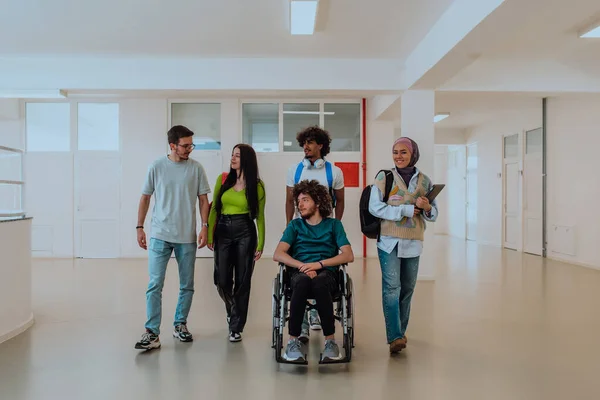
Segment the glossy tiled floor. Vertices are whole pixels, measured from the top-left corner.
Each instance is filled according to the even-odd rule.
[[[27,333],[0,345],[0,399],[163,399],[186,398],[219,399],[503,399],[600,399],[600,271],[596,271],[438,236],[437,281],[419,282],[414,299],[407,351],[395,357],[388,356],[380,300],[380,271],[376,259],[358,260],[350,267],[357,296],[357,341],[352,364],[322,367],[315,364],[323,341],[319,334],[313,334],[308,368],[275,364],[271,347],[271,281],[277,269],[270,259],[259,262],[254,278],[249,321],[242,343],[228,343],[224,310],[212,283],[212,260],[197,260],[196,292],[189,325],[196,338],[192,344],[177,343],[169,334],[178,289],[175,263],[170,269],[164,294],[162,349],[145,354],[132,349],[141,334],[145,315],[144,294],[147,281],[145,260],[35,260],[33,288],[36,324]]]

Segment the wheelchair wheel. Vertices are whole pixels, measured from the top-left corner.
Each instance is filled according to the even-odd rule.
[[[354,337],[356,324],[354,300],[353,287],[353,283],[351,278],[349,278],[347,283],[348,287],[348,294],[349,296],[347,304],[348,326],[349,326],[348,330],[348,334],[350,339],[350,344],[352,348],[355,346],[354,341]]]
[[[279,292],[278,288],[279,284],[277,276],[273,281],[272,290],[272,348],[276,349],[276,345],[277,341],[276,340],[278,335],[279,315],[279,300],[278,302],[279,296],[278,294]]]

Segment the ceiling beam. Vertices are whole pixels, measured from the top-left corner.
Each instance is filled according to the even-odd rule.
[[[384,114],[386,110],[393,106],[396,102],[400,100],[401,95],[397,95],[378,95],[373,97],[368,100],[367,105],[367,118],[372,121],[377,120]]]
[[[439,91],[502,92],[522,92],[556,94],[563,93],[600,93],[600,78],[596,71],[600,70],[600,59],[594,63],[579,63],[575,61],[567,62],[561,60],[510,58],[501,59],[491,58],[481,58],[463,70],[439,88]]]
[[[402,87],[409,89],[436,89],[437,86],[469,64],[474,61],[474,56],[459,54],[452,54],[453,50],[479,25],[497,9],[506,0],[456,0],[444,13],[413,52],[407,58],[402,76]],[[429,78],[430,82],[424,83],[424,80]]]
[[[384,59],[322,59],[260,58],[211,58],[93,57],[41,57],[0,57],[0,89],[45,89],[126,90],[301,90],[353,90],[391,92],[399,89],[398,69],[396,64]]]

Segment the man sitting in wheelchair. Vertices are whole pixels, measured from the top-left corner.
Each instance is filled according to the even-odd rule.
[[[332,361],[341,359],[339,348],[334,339],[335,324],[332,295],[338,290],[338,266],[353,262],[354,255],[342,224],[339,220],[329,217],[332,212],[332,202],[327,189],[315,180],[306,180],[298,183],[293,190],[293,196],[301,217],[290,222],[285,230],[272,259],[286,265],[290,275],[290,287],[292,291],[290,303],[289,334],[290,338],[283,357],[287,361],[304,361],[304,356],[299,338],[306,306],[308,298],[316,300],[316,308],[319,314],[325,339],[325,345],[321,361]]]

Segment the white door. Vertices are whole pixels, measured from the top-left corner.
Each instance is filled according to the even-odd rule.
[[[76,151],[75,156],[74,181],[75,203],[74,231],[75,247],[75,256],[81,258],[115,258],[120,256],[119,220],[120,206],[120,179],[121,173],[120,156],[118,152],[112,152]]]
[[[542,129],[539,128],[525,133],[524,183],[524,203],[523,207],[524,229],[524,252],[542,256],[543,246],[543,225],[542,212],[543,190],[542,163]]]
[[[467,190],[466,217],[466,222],[467,240],[473,241],[477,241],[477,227],[478,197],[478,192],[477,171],[478,165],[477,144],[475,143],[467,146],[467,174],[466,172]]]
[[[508,249],[521,250],[521,186],[521,145],[520,134],[516,134],[503,137],[504,143],[503,150],[504,158],[504,194],[503,198],[504,212],[504,239],[504,247]]]
[[[519,217],[519,212],[520,208],[519,203],[519,163],[517,162],[505,163],[505,169],[504,173],[505,179],[505,195],[504,199],[505,205],[505,211],[504,215],[505,223],[505,231],[504,244],[505,248],[517,250],[518,248],[520,228]]]
[[[201,163],[206,173],[210,186],[211,192],[208,196],[210,202],[213,198],[215,185],[217,176],[222,173],[222,166],[221,151],[214,150],[216,151],[202,150],[204,151],[193,151],[190,157]],[[208,247],[206,247],[197,250],[197,257],[213,257],[213,252],[208,249]],[[197,230],[198,234],[203,222],[199,210],[199,203],[196,204]],[[229,154],[227,154],[228,158]]]

